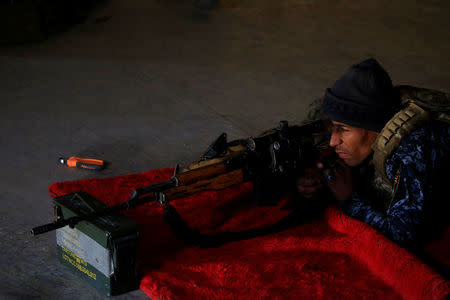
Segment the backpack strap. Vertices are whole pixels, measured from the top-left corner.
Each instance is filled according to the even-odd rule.
[[[394,151],[399,145],[403,138],[421,126],[430,119],[430,113],[419,106],[412,101],[410,101],[407,106],[398,112],[385,126],[380,133],[372,146],[374,152],[373,161],[375,168],[375,172],[380,176],[384,183],[392,188],[393,183],[390,182],[387,176],[385,168],[385,163],[391,156]]]
[[[423,88],[410,86],[406,85],[399,85],[394,88],[396,92],[400,97],[404,105],[408,104],[410,101],[415,103],[425,110],[431,113],[430,118],[435,121],[439,121],[443,122],[450,123],[450,94],[446,92],[437,90]]]

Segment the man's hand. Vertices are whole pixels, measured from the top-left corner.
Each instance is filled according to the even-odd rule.
[[[296,183],[299,194],[304,197],[308,199],[312,198],[323,188],[323,184],[321,182],[320,168],[310,168],[306,169],[304,175],[299,178]]]
[[[333,194],[334,194],[337,201],[341,202],[347,199],[352,194],[354,189],[351,168],[345,164],[339,164],[339,166],[334,169],[334,175],[332,179],[328,181],[328,185]]]

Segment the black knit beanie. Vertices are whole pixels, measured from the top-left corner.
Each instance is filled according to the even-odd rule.
[[[352,126],[379,132],[384,126],[400,108],[401,103],[400,98],[395,96],[391,78],[375,59],[371,58],[350,67],[344,75],[336,81],[332,88],[327,88],[322,108],[323,112],[329,119]]]

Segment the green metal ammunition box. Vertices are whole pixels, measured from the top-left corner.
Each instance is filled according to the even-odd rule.
[[[56,231],[58,254],[60,262],[65,265],[86,280],[104,294],[109,296],[124,293],[138,288],[139,284],[136,269],[136,252],[138,233],[138,227],[134,221],[119,213],[106,216],[90,221],[80,221],[73,229],[67,226]],[[56,216],[66,219],[75,216],[80,216],[104,209],[108,206],[85,192],[81,191],[54,198]]]

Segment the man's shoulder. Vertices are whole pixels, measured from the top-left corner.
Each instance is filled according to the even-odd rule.
[[[415,146],[418,144],[424,146],[432,146],[440,144],[449,144],[450,128],[449,123],[437,121],[432,121],[421,127],[415,130],[408,135],[403,138],[400,144],[400,146],[408,148],[411,145]]]
[[[448,155],[450,150],[450,144],[449,140],[450,132],[450,127],[448,123],[442,122],[430,122],[430,123],[415,130],[403,138],[398,147],[394,151],[392,157],[400,159],[404,162],[416,162],[420,160],[429,160],[431,155],[439,151],[440,156]],[[438,157],[431,157],[432,160],[440,158]]]

